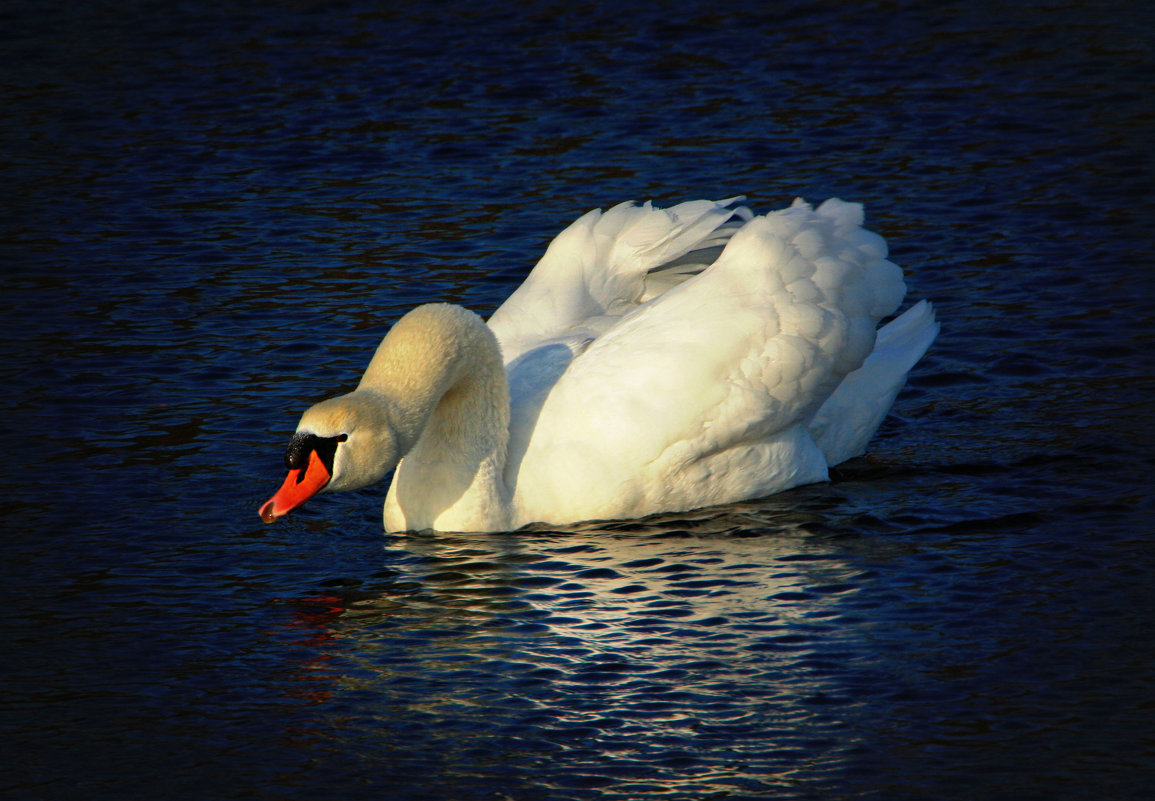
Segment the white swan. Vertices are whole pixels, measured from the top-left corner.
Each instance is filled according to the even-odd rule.
[[[382,341],[354,392],[316,404],[305,412],[285,454],[290,473],[280,490],[259,509],[269,523],[320,491],[368,486],[395,470],[383,511],[386,530],[490,531],[514,529],[530,523],[629,518],[754,498],[827,478],[827,467],[862,453],[914,366],[939,332],[930,303],[920,302],[876,333],[879,320],[895,312],[906,292],[900,268],[888,261],[883,238],[862,229],[862,206],[831,199],[815,209],[798,199],[790,208],[756,218],[735,199],[684,203],[666,210],[630,203],[586,214],[557,236],[530,275],[486,323],[464,308],[442,304],[420,306],[400,319]]]

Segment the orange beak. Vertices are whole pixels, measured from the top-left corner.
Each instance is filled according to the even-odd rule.
[[[308,465],[303,469],[291,469],[282,486],[258,511],[263,522],[270,523],[301,505],[325,486],[331,480],[331,475],[316,451],[310,451]]]

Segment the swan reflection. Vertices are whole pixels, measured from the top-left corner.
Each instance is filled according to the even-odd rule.
[[[789,753],[806,738],[835,737],[822,710],[850,700],[824,678],[823,663],[854,659],[858,648],[841,624],[846,599],[861,591],[863,571],[842,555],[837,539],[808,529],[815,515],[782,512],[768,528],[765,502],[697,515],[670,515],[623,523],[586,524],[564,532],[541,530],[507,534],[420,534],[388,538],[379,586],[333,595],[342,602],[330,605],[319,657],[333,692],[321,706],[341,710],[343,693],[355,695],[358,708],[374,710],[357,737],[370,737],[375,749],[449,748],[458,760],[521,760],[527,752],[546,754],[562,751],[580,763],[583,743],[598,742],[587,766],[591,776],[617,775],[625,794],[634,781],[671,780],[667,764],[675,753],[696,768],[675,773],[697,791],[722,791],[741,783],[774,784],[796,769]],[[426,722],[430,728],[398,727],[399,720]]]

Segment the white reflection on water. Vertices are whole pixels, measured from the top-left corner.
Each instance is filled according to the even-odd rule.
[[[841,557],[838,542],[807,530],[807,515],[786,514],[769,530],[764,503],[757,518],[739,506],[720,514],[665,516],[632,523],[588,524],[568,532],[538,531],[504,535],[419,534],[387,539],[387,569],[378,587],[332,598],[317,652],[299,666],[303,679],[325,685],[317,711],[319,731],[343,745],[383,753],[429,748],[461,764],[488,764],[491,771],[560,754],[591,782],[611,781],[624,798],[655,781],[694,792],[773,788],[800,768],[820,773],[838,770],[855,737],[838,731],[828,709],[852,704],[829,666],[861,658],[861,646],[841,623],[847,600],[863,590],[864,569]],[[365,717],[353,735],[339,712],[354,703]],[[397,719],[429,722],[429,731],[398,730]]]

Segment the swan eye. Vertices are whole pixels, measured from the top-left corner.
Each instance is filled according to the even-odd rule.
[[[332,437],[320,437],[314,434],[297,432],[291,439],[285,454],[285,464],[288,469],[304,469],[308,463],[310,453],[315,451],[327,469],[332,473],[334,456],[339,443],[348,440],[348,435],[343,433]]]

